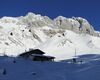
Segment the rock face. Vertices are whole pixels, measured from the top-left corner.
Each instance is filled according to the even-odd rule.
[[[39,14],[29,13],[25,16],[15,17],[4,17],[0,19],[0,55],[16,56],[23,52],[27,51],[31,48],[39,48],[41,46],[42,48],[51,47],[55,44],[56,46],[57,49],[59,45],[66,45],[67,47],[64,47],[64,49],[68,47],[69,44],[72,46],[74,43],[74,41],[76,42],[76,40],[71,41],[70,37],[73,36],[74,38],[72,39],[77,39],[77,43],[79,37],[81,43],[81,40],[83,44],[84,40],[84,37],[82,41],[80,35],[84,35],[83,34],[91,36],[89,38],[91,39],[88,40],[93,40],[91,38],[91,37],[95,37],[99,38],[100,34],[100,33],[94,30],[93,28],[86,19],[80,17],[76,17],[68,18],[61,16],[59,16],[53,20],[46,16],[42,16]],[[96,42],[94,39],[95,44],[93,44],[92,41],[90,41],[91,43],[91,45],[89,42],[89,46],[92,45],[99,44],[98,43],[99,39],[98,38]],[[87,46],[88,41],[86,38],[85,40]],[[53,53],[55,51],[55,47],[54,50],[52,49]],[[100,47],[99,45],[95,45],[98,47]],[[48,46],[48,42],[50,45]],[[58,44],[56,45],[55,43],[56,43]],[[83,45],[84,44],[80,45],[83,46]],[[61,49],[60,47],[59,51]],[[72,51],[71,48],[70,50]],[[68,33],[69,35],[67,35]],[[70,35],[71,34],[72,34],[71,36]],[[75,36],[76,34],[77,36]],[[78,36],[78,38],[76,37]],[[47,46],[45,46],[46,44]],[[45,47],[43,47],[44,45]],[[61,47],[63,48],[63,46]],[[79,45],[78,47],[80,47]],[[48,50],[50,50],[49,48]],[[60,43],[62,44],[59,44]],[[52,43],[52,46],[51,45]],[[61,51],[62,53],[62,50]]]
[[[19,22],[17,23],[22,24],[24,24],[31,27],[32,30],[34,30],[32,28],[37,28],[47,26],[50,28],[59,29],[66,30],[70,30],[80,34],[82,33],[89,34],[95,36],[99,36],[99,35],[94,29],[90,23],[89,25],[89,22],[85,19],[80,17],[76,17],[68,18],[61,16],[59,16],[53,20],[46,16],[42,16],[38,14],[37,15],[33,13],[29,13],[24,17],[19,17]]]
[[[54,21],[59,28],[64,29],[70,30],[75,32],[78,33],[84,33],[92,35],[95,35],[96,36],[95,32],[93,28],[86,19],[84,19],[80,17],[64,18],[66,17],[59,16],[59,18],[58,16],[55,20],[54,18]]]

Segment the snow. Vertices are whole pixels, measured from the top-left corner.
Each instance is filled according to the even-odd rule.
[[[76,55],[91,54],[100,54],[100,42],[99,44],[100,39],[99,35],[100,33],[94,30],[93,29],[92,27],[86,19],[79,17],[70,18],[66,18],[62,16],[60,16],[53,20],[45,16],[42,16],[38,14],[37,15],[33,13],[29,13],[25,16],[17,17],[4,17],[0,19],[0,54],[1,56],[5,55],[9,56],[13,56],[15,57],[24,52],[29,50],[30,48],[33,49],[39,49],[45,52],[46,53],[45,55],[55,56],[57,61],[69,59],[74,57],[75,55],[75,49],[76,51]],[[82,29],[79,29],[80,23],[78,22],[78,18],[79,19],[83,21],[81,28]],[[62,22],[60,26],[59,24],[59,20],[60,21]],[[88,32],[87,30],[88,28]]]
[[[46,16],[42,16],[38,14],[37,15],[33,13],[29,13],[25,16],[17,17],[4,17],[0,19],[0,80],[49,80],[96,80],[100,80],[99,73],[100,75],[100,41],[100,32],[95,31],[93,28],[86,19],[80,17],[68,18],[61,16],[60,16],[53,20],[49,18]],[[55,62],[43,61],[45,62],[36,61],[32,61],[28,59],[26,60],[22,58],[19,58],[18,55],[21,54],[26,51],[28,51],[31,49],[39,49],[46,53],[46,54],[43,55],[51,56],[55,56]],[[77,61],[75,64],[72,60],[74,57]],[[82,24],[77,20],[83,20]]]
[[[89,54],[100,54],[99,44],[100,43],[96,44],[95,45],[94,40],[96,43],[98,38],[99,40],[99,37],[96,37],[96,38],[93,36],[82,34],[77,34],[71,31],[66,31],[65,34],[65,36],[61,35],[62,34],[57,34],[46,42],[40,45],[39,44],[39,49],[40,49],[47,53],[46,55],[49,55],[56,56],[56,60],[60,60],[69,59],[75,56],[75,48],[76,50],[77,57],[78,55]],[[96,46],[97,44],[98,46]]]
[[[1,28],[2,27],[1,31],[1,35],[0,39],[1,43],[0,46],[1,44],[1,49],[3,49],[1,53],[11,56],[16,56],[21,53],[26,51],[24,50],[26,49],[27,51],[27,47],[29,50],[29,48],[33,48],[35,46],[33,45],[37,43],[35,39],[33,42],[32,38],[33,40],[32,35],[32,33],[28,33],[30,32],[26,29],[25,30],[26,26],[24,25],[17,25],[13,23],[0,23]],[[8,43],[8,45],[5,45],[5,43]],[[10,35],[11,32],[13,35]],[[24,33],[23,31],[24,29]],[[27,43],[29,44],[26,44]]]
[[[34,80],[32,79],[37,80],[81,80],[79,79],[84,80],[100,80],[99,73],[100,75],[100,55],[82,55],[84,56],[80,56],[77,60],[81,60],[82,58],[83,62],[81,63],[72,63],[71,60],[64,61],[58,62],[39,62],[27,60],[19,58],[7,57],[0,57],[0,80]],[[4,74],[3,75],[3,71],[5,68],[6,73]]]

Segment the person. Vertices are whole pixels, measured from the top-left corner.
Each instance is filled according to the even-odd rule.
[[[72,62],[75,63],[77,62],[75,57],[74,59],[73,57]]]

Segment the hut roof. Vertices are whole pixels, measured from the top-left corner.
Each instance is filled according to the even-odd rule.
[[[42,55],[45,54],[44,52],[38,49],[33,49],[35,50],[31,50],[27,52],[25,52],[19,55],[20,56],[25,55],[38,54]]]

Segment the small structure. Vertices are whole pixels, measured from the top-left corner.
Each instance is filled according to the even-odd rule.
[[[25,52],[25,53],[19,55],[19,56],[24,58],[33,60],[34,61],[54,61],[54,59],[55,57],[43,55],[46,54],[42,51],[38,49],[34,49],[36,50],[30,50],[29,52]]]
[[[43,55],[35,54],[33,54],[29,56],[31,60],[32,59],[34,61],[54,61],[54,59],[55,57]]]
[[[73,63],[77,63],[77,62],[76,58],[73,58],[72,61]]]
[[[46,54],[44,52],[38,49],[33,50],[32,48],[30,51],[20,54],[19,56],[27,58],[31,55],[33,54],[37,54],[41,55]]]

